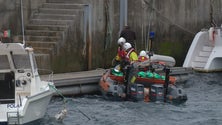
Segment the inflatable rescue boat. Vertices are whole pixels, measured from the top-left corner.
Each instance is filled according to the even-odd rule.
[[[183,89],[176,86],[176,78],[172,76],[169,76],[170,68],[164,68],[161,73],[158,73],[154,70],[150,68],[140,69],[140,67],[133,65],[129,66],[121,72],[120,67],[119,65],[114,68],[108,69],[102,76],[99,83],[100,89],[102,94],[105,99],[121,101],[119,100],[141,101],[150,102],[165,102],[176,103],[178,104],[186,102],[187,98],[187,96]]]

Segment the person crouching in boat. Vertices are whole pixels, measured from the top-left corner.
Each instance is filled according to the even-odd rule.
[[[125,68],[126,69],[128,67],[133,67],[133,64],[136,62],[138,62],[138,56],[136,52],[135,51],[135,50],[130,43],[126,42],[125,44],[124,42],[123,48],[126,53],[124,57],[124,59],[123,57],[120,65],[122,66],[120,66],[123,70]]]
[[[123,68],[124,78],[124,84],[126,88],[125,90],[126,96],[125,100],[126,99],[127,101],[130,97],[130,87],[134,82],[136,78],[135,76],[136,72],[135,68],[134,67],[134,63],[138,61],[138,56],[131,44],[126,42],[123,46],[123,47],[126,52],[125,58],[124,59],[121,64],[122,70]]]
[[[136,69],[138,60],[138,56],[131,44],[126,42],[123,47],[124,47],[125,52],[126,50],[126,55],[124,61],[125,59],[125,68],[127,69],[125,75],[126,73],[126,77],[128,80],[128,82],[132,84],[132,82],[133,84],[135,80],[134,78],[136,77],[134,77],[137,71]]]
[[[147,56],[147,54],[145,50],[141,50],[138,58],[138,62],[139,62],[138,66],[141,65],[142,65],[146,62],[145,61],[147,62],[149,60]],[[144,67],[141,66],[140,70],[143,71],[147,71],[147,66],[142,66]]]
[[[148,60],[146,51],[143,50],[141,51],[140,52],[138,59],[139,62],[143,62],[147,60]]]
[[[123,46],[126,42],[125,38],[121,37],[120,37],[117,42],[118,44],[118,49],[117,54],[113,63],[114,66],[119,65],[121,61],[125,58],[126,53],[124,49],[123,50]]]

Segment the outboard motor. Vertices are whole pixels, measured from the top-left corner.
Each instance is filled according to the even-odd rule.
[[[157,84],[153,84],[155,85],[151,85],[150,92],[150,101],[155,102],[163,102],[164,100],[164,89],[163,85]]]
[[[141,84],[135,84],[137,83],[133,84],[130,86],[130,94],[131,98],[135,101],[140,101],[144,100],[144,86]]]
[[[172,85],[168,87],[168,91],[169,89],[168,93],[167,98],[168,96],[168,101],[171,102],[178,104],[179,104],[183,103],[187,101],[187,96],[185,92],[182,88],[177,88],[176,86]]]

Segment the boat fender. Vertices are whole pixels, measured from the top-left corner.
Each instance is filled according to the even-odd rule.
[[[145,102],[149,102],[150,101],[149,96],[149,92],[150,94],[149,88],[144,88],[144,100]]]
[[[171,102],[173,100],[173,96],[171,95],[169,95],[168,98]]]
[[[210,41],[214,41],[215,39],[215,31],[213,27],[212,26],[209,30],[209,39]]]
[[[100,83],[99,83],[101,87],[104,91],[108,91],[110,86],[109,87],[109,83],[106,81],[100,81]]]
[[[108,71],[107,69],[106,71],[103,75],[102,78],[103,82],[106,82],[106,80],[108,76],[109,73],[107,73]]]

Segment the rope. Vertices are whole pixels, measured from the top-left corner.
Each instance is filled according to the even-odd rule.
[[[66,97],[64,96],[63,95],[54,85],[48,84],[50,88],[51,87],[54,91],[55,90],[56,93],[62,97],[65,101],[64,101],[66,104],[67,100],[66,102]]]
[[[63,98],[64,106],[65,104],[64,109],[66,106],[66,101],[67,103],[69,99],[70,100],[74,103],[72,100],[65,97],[54,85],[48,84],[50,88],[51,88],[59,95]],[[91,120],[86,114],[76,107],[77,110],[84,116],[89,120]]]

